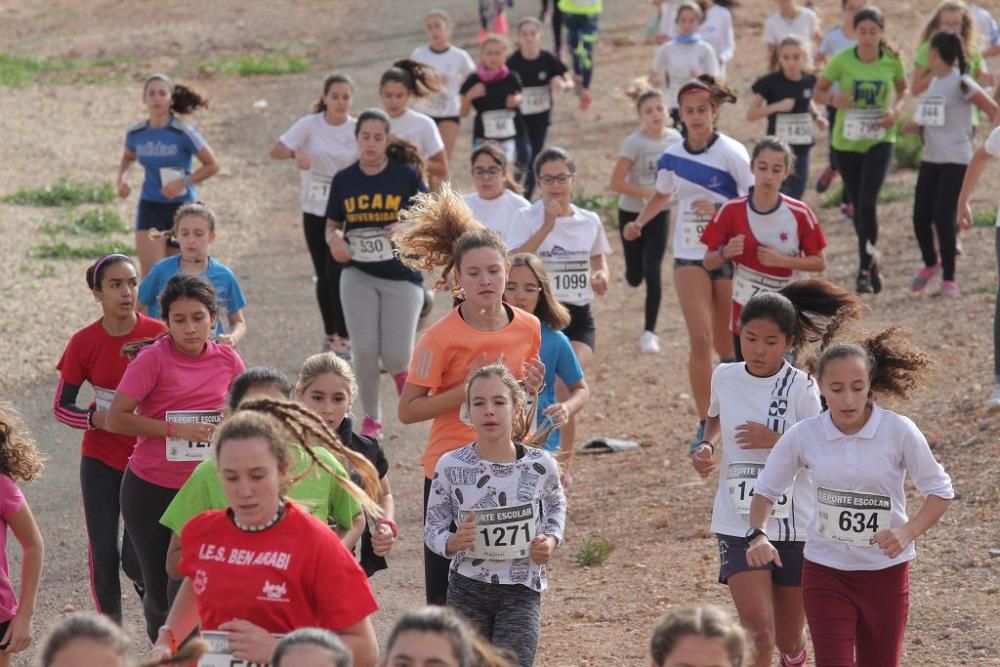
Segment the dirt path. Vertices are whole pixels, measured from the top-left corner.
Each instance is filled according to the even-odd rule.
[[[12,158],[0,161],[2,191],[50,182],[60,175],[111,177],[125,125],[142,113],[134,75],[158,69],[194,73],[198,62],[223,54],[265,50],[278,45],[311,58],[314,73],[246,79],[219,76],[194,82],[209,94],[214,106],[194,119],[219,154],[224,171],[202,190],[224,220],[215,253],[236,270],[250,299],[250,333],[241,352],[249,365],[267,363],[291,373],[318,347],[320,332],[297,208],[297,178],[288,164],[274,164],[265,157],[276,136],[310,105],[327,68],[348,71],[361,84],[355,112],[373,103],[376,79],[390,60],[406,55],[422,38],[418,17],[432,5],[446,7],[459,19],[458,41],[468,43],[478,29],[469,0],[420,1],[380,3],[376,17],[362,12],[363,3],[286,2],[272,6],[181,1],[160,9],[155,22],[141,17],[147,5],[129,0],[91,0],[83,5],[47,0],[30,3],[0,3],[0,41],[25,52],[54,57],[134,54],[134,62],[122,66],[126,81],[1,90],[0,117]],[[581,420],[581,437],[604,434],[636,438],[648,446],[631,454],[576,462],[567,548],[556,557],[546,601],[539,666],[644,664],[648,633],[658,617],[671,606],[694,600],[729,604],[727,590],[714,582],[717,569],[715,541],[707,529],[714,485],[698,482],[682,452],[694,424],[685,372],[686,336],[672,289],[666,288],[660,327],[665,353],[636,364],[642,293],[624,286],[620,253],[611,257],[612,291],[596,305],[600,333],[597,362],[590,373],[596,396]],[[915,417],[957,482],[961,498],[922,547],[913,571],[912,606],[905,665],[993,664],[1000,648],[994,633],[1000,583],[988,549],[996,546],[998,420],[979,408],[990,383],[990,327],[995,280],[991,228],[962,235],[967,252],[960,265],[964,298],[955,304],[909,296],[905,284],[918,263],[907,198],[882,210],[884,250],[889,256],[888,290],[872,300],[871,326],[897,322],[908,325],[939,362],[933,380],[904,410]],[[48,554],[36,627],[40,632],[66,608],[91,608],[77,476],[79,437],[55,422],[50,413],[54,361],[71,333],[98,314],[82,287],[83,262],[41,263],[26,257],[40,221],[52,221],[59,213],[0,204],[0,250],[9,260],[0,269],[0,386],[21,411],[50,458],[46,479],[25,489],[45,536]],[[649,10],[643,0],[618,0],[603,16],[595,106],[586,116],[561,103],[551,141],[573,148],[581,167],[584,193],[601,193],[621,139],[633,128],[633,113],[619,90],[646,67],[653,48],[640,42]],[[402,534],[390,568],[373,580],[383,609],[375,621],[381,635],[401,610],[422,601],[419,455],[427,432],[421,427],[402,430],[390,419],[387,442]],[[745,97],[761,62],[757,41],[768,0],[746,0],[736,15],[738,35],[745,48],[731,72],[738,93]],[[848,285],[852,277],[852,230],[824,210],[823,223],[831,242],[829,278]],[[888,20],[908,53],[931,0],[920,0],[891,7]],[[588,534],[610,540],[617,548],[604,567],[580,568],[570,558]],[[742,123],[745,102],[724,114],[725,128],[743,140],[760,135],[761,126]],[[126,605],[131,633],[140,637],[138,603],[130,597]],[[910,192],[914,175],[901,172],[890,180]],[[456,180],[467,187],[465,160],[459,157]],[[520,1],[517,15],[536,9],[533,0]],[[390,415],[396,399],[387,386],[383,396]],[[129,220],[134,201],[114,205]],[[820,3],[829,24],[833,0]],[[260,98],[269,101],[264,113],[252,108]],[[467,155],[466,132],[455,155]],[[29,665],[30,652],[16,663]]]

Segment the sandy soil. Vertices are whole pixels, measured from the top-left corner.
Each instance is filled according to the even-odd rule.
[[[469,0],[320,3],[310,0],[273,4],[181,1],[150,8],[134,0],[40,1],[0,3],[0,40],[6,50],[43,57],[131,57],[133,61],[93,72],[100,78],[117,71],[118,78],[102,83],[37,84],[0,93],[5,159],[0,161],[0,192],[49,183],[63,175],[92,180],[113,178],[125,126],[143,114],[137,82],[149,71],[165,70],[207,92],[213,106],[192,118],[219,155],[223,171],[201,190],[223,219],[215,254],[235,269],[250,299],[250,332],[242,352],[248,364],[270,363],[293,374],[321,337],[297,207],[297,178],[289,164],[272,163],[265,155],[277,136],[310,106],[328,69],[349,71],[360,84],[355,111],[373,104],[376,80],[387,63],[408,53],[423,38],[418,16],[431,5],[447,7],[458,19],[457,42],[469,45],[478,28]],[[695,419],[686,378],[686,334],[668,276],[660,322],[663,355],[636,362],[643,292],[625,286],[619,252],[610,258],[613,277],[609,295],[595,304],[600,331],[597,359],[589,374],[595,397],[580,420],[579,436],[609,435],[638,439],[646,446],[628,454],[575,461],[567,547],[555,558],[545,605],[539,666],[644,664],[648,634],[659,616],[672,606],[692,601],[714,601],[729,607],[728,591],[717,583],[716,542],[707,530],[715,481],[701,483],[684,456]],[[966,252],[958,266],[964,297],[955,303],[911,296],[906,285],[919,263],[907,200],[881,208],[882,250],[887,256],[886,291],[869,299],[868,327],[904,323],[937,361],[931,380],[900,410],[914,417],[955,480],[960,497],[938,527],[923,541],[912,574],[912,604],[904,665],[1000,664],[995,615],[999,605],[995,529],[999,417],[986,415],[981,406],[991,384],[991,317],[996,280],[992,229],[977,228],[962,236]],[[76,472],[78,436],[54,422],[49,411],[56,359],[72,332],[99,315],[83,284],[84,261],[38,261],[28,255],[31,247],[45,240],[37,227],[62,218],[58,211],[0,204],[0,359],[0,390],[20,408],[50,458],[47,477],[26,490],[50,549],[36,623],[39,633],[68,608],[91,609]],[[621,92],[627,82],[646,71],[653,47],[643,42],[643,27],[652,12],[643,0],[611,1],[603,19],[593,108],[584,115],[567,100],[557,108],[551,141],[572,148],[581,166],[581,191],[603,193],[620,142],[634,127],[633,111]],[[381,635],[400,611],[422,600],[419,455],[427,430],[390,424],[386,441],[403,532],[390,568],[373,581],[383,607],[376,620]],[[740,51],[729,77],[742,101],[723,115],[724,130],[747,142],[763,134],[763,124],[742,121],[751,81],[763,71],[762,21],[771,8],[769,0],[744,0],[735,15]],[[271,48],[304,55],[314,64],[313,73],[248,79],[198,74],[198,63],[222,55],[265,52]],[[819,213],[830,243],[828,279],[850,286],[854,268],[854,231],[829,209]],[[931,0],[885,3],[892,37],[911,55]],[[617,548],[603,567],[581,568],[571,560],[585,535],[609,539]],[[977,204],[990,210],[999,172],[995,165],[985,177]],[[138,604],[129,597],[127,626],[140,637]],[[915,173],[894,172],[889,181],[911,192]],[[816,3],[827,26],[836,19],[835,0]],[[459,157],[454,170],[459,185],[469,187],[466,162]],[[132,219],[135,200],[113,205],[125,220]],[[536,11],[535,1],[519,0],[515,16]],[[391,415],[396,400],[387,387],[383,395]],[[814,164],[822,166],[825,145],[814,151]],[[466,129],[455,155],[468,152]],[[269,102],[266,111],[253,109],[261,98]],[[29,664],[31,650],[15,664]]]

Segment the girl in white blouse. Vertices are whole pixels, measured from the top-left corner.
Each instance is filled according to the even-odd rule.
[[[908,562],[915,557],[914,540],[940,520],[954,496],[951,480],[934,457],[922,433],[910,419],[880,407],[872,397],[883,395],[906,397],[930,362],[927,356],[910,345],[895,326],[858,344],[840,342],[827,347],[817,362],[815,375],[829,410],[816,417],[797,423],[778,440],[756,482],[750,516],[747,561],[758,566],[773,562],[780,566],[780,557],[763,529],[775,501],[799,471],[807,468],[816,487],[816,510],[809,524],[802,578],[804,605],[812,636],[817,666],[851,664],[891,667],[899,664],[908,610]],[[908,474],[925,501],[912,519],[907,515],[904,476]]]

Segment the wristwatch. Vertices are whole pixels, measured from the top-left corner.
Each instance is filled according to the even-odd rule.
[[[745,536],[745,540],[748,546],[750,545],[753,540],[762,535],[766,537],[766,532],[758,528],[751,528],[746,532]]]

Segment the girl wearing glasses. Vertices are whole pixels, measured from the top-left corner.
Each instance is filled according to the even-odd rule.
[[[511,222],[507,245],[515,253],[533,253],[541,259],[552,277],[554,298],[568,309],[571,320],[563,332],[570,340],[582,368],[586,369],[593,357],[596,339],[596,328],[590,306],[595,294],[602,295],[607,291],[608,275],[606,255],[612,251],[599,216],[593,212],[579,208],[570,202],[575,181],[576,165],[570,154],[562,148],[553,147],[544,150],[535,160],[534,168],[543,198],[531,206],[517,212]],[[562,442],[564,449],[571,449],[576,425],[571,418],[563,429]],[[565,400],[569,394],[564,386],[557,389],[558,398]]]
[[[484,143],[474,150],[471,155],[472,174],[476,192],[463,195],[464,200],[471,210],[475,219],[486,227],[495,231],[506,240],[512,218],[515,212],[530,205],[529,201],[520,195],[521,188],[512,178],[507,157],[503,150],[493,143]]]

